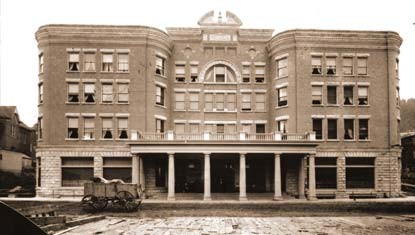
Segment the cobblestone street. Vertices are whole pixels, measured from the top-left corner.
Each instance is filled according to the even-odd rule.
[[[415,222],[407,221],[401,217],[395,216],[390,216],[382,218],[376,218],[372,216],[370,217],[264,217],[260,218],[246,217],[178,217],[156,218],[146,218],[142,219],[134,218],[120,218],[110,217],[104,220],[76,227],[60,234],[70,235],[81,234],[85,235],[92,234],[117,234],[130,235],[134,234],[153,235],[157,234],[170,235],[176,234],[185,235],[243,234],[265,234],[292,235],[296,234],[307,235],[312,234],[316,235],[359,234],[415,234]]]

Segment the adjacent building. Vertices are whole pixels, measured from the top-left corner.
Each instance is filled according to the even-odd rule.
[[[400,195],[399,77],[398,70],[399,50],[402,40],[397,33],[385,31],[293,30],[273,34],[272,29],[244,29],[240,19],[230,12],[217,16],[211,11],[200,18],[197,28],[167,28],[166,32],[155,28],[144,26],[78,25],[47,25],[40,27],[36,34],[39,50],[39,97],[38,146],[36,156],[38,160],[37,196],[83,196],[83,183],[93,177],[120,178],[128,182],[139,183],[148,196],[174,200],[178,193],[193,193],[202,200],[215,199],[216,193],[234,193],[241,200],[249,199],[250,193],[272,193],[275,200],[280,200],[284,195],[312,199],[323,197],[345,198],[354,195],[370,195],[380,197],[396,197]]]
[[[402,149],[402,179],[403,183],[415,184],[415,132],[409,132],[407,133],[402,133],[401,135]]]

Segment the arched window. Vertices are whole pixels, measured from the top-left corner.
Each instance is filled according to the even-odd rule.
[[[208,69],[206,72],[205,78],[205,82],[216,83],[232,83],[236,82],[236,77],[234,71],[228,66],[224,64],[216,64]]]

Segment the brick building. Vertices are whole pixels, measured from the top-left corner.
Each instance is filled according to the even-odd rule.
[[[140,183],[148,196],[156,196],[174,199],[177,193],[200,193],[200,199],[210,200],[217,193],[237,193],[242,201],[250,194],[272,192],[276,201],[284,195],[313,199],[322,196],[342,198],[357,194],[397,197],[400,192],[399,103],[398,54],[402,40],[396,32],[370,31],[308,30],[289,30],[274,35],[271,29],[244,29],[240,19],[230,12],[217,16],[211,11],[199,19],[199,28],[167,28],[167,32],[144,26],[48,25],[40,27],[36,34],[39,48],[39,115],[38,182],[37,195],[42,196],[70,196],[83,194],[82,183],[94,175],[109,178],[121,178],[128,182]]]

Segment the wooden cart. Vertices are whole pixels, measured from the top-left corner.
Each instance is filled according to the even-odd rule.
[[[140,192],[139,187],[135,184],[116,182],[102,183],[104,182],[89,182],[84,184],[84,196],[81,202],[83,209],[87,211],[100,211],[106,208],[108,204],[112,204],[115,207],[122,209],[126,211],[133,211],[137,210],[141,202]]]

